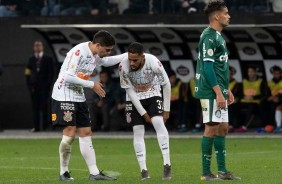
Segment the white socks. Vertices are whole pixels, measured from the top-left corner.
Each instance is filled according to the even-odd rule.
[[[92,144],[92,137],[90,136],[86,136],[88,137],[79,137],[79,144],[81,153],[84,158],[85,161],[88,167],[90,174],[95,175],[99,174],[100,173],[98,168],[97,167],[96,162],[96,158],[95,151]]]
[[[156,131],[159,145],[162,152],[163,156],[164,165],[169,164],[167,165],[171,165],[170,160],[170,156],[169,141],[169,137],[168,132],[164,124],[163,117],[161,116],[156,116],[152,118],[152,123]]]
[[[275,115],[276,127],[281,127],[282,115],[282,111],[276,110],[275,113]]]
[[[146,150],[145,146],[144,137],[145,132],[144,125],[135,125],[137,126],[133,126],[134,139],[133,140],[134,148],[135,152],[140,168],[141,172],[144,168],[144,170],[147,170],[146,163]]]
[[[71,150],[72,144],[74,140],[74,138],[63,135],[61,142],[59,146],[60,163],[60,175],[64,174],[67,171],[69,171],[68,168],[69,163],[71,154]]]

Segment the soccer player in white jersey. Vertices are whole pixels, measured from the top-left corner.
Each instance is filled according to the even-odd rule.
[[[106,31],[102,30],[96,33],[93,38],[93,41],[85,42],[77,45],[68,52],[60,71],[58,78],[53,87],[52,100],[52,122],[54,126],[63,126],[63,136],[59,147],[60,163],[60,175],[59,179],[63,181],[69,181],[73,180],[69,173],[68,165],[70,160],[72,144],[74,140],[76,132],[79,134],[79,144],[81,153],[88,167],[90,173],[89,180],[114,180],[114,178],[107,176],[100,172],[96,164],[96,157],[91,138],[92,133],[91,128],[91,123],[89,117],[89,112],[83,90],[83,87],[90,88],[102,98],[106,95],[101,83],[97,82],[89,81],[88,80],[95,67],[100,65],[107,66],[111,66],[119,63],[126,54],[109,57],[105,57],[111,53],[111,50],[115,44],[115,41],[111,34]]]
[[[134,42],[135,43],[130,44],[128,50],[128,57],[122,60],[119,66],[120,80],[121,87],[126,89],[126,108],[125,113],[127,122],[133,126],[134,139],[133,142],[135,151],[140,168],[142,181],[150,178],[146,164],[146,151],[144,137],[145,132],[144,123],[152,123],[155,130],[156,130],[158,142],[163,156],[164,168],[163,179],[167,180],[171,179],[171,165],[170,161],[169,138],[168,132],[164,124],[169,117],[170,105],[171,86],[167,75],[160,61],[154,56],[150,54],[144,53],[142,44]],[[163,87],[163,98],[162,100],[161,87]]]

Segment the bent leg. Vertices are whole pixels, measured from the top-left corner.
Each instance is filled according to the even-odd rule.
[[[144,125],[135,125],[137,126],[133,126],[134,139],[133,140],[134,147],[135,153],[140,167],[141,173],[142,171],[143,170],[147,170],[146,163],[146,151],[144,138],[145,130]]]
[[[164,124],[163,117],[161,116],[156,116],[152,117],[152,123],[157,134],[157,137],[160,149],[161,149],[163,157],[164,165],[171,165],[170,161],[170,157],[169,140],[169,135],[167,130]]]

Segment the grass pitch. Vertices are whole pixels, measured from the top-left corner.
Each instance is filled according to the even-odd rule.
[[[93,143],[97,157],[97,162],[98,168],[111,175],[115,175],[118,179],[115,181],[88,181],[89,174],[85,163],[80,153],[77,138],[75,141],[73,147],[70,165],[71,174],[75,179],[74,183],[104,183],[127,184],[146,183],[151,184],[168,183],[173,184],[202,183],[205,181],[200,181],[201,169],[201,153],[200,149],[201,139],[171,139],[170,141],[173,176],[172,181],[162,181],[162,174],[163,166],[161,153],[156,139],[152,138],[146,139],[147,157],[147,165],[151,179],[144,181],[140,181],[140,176],[139,167],[135,156],[131,139],[96,139],[94,136]],[[0,139],[0,183],[11,184],[22,184],[43,183],[54,184],[63,182],[58,181],[59,169],[59,164],[58,147],[60,143],[60,139],[22,139],[18,140],[12,139]],[[281,138],[231,138],[227,139],[227,168],[237,175],[243,178],[239,181],[217,181],[208,183],[228,183],[263,184],[268,183],[275,184],[282,183],[281,178],[282,164],[282,142]],[[215,159],[213,154],[212,167],[215,174],[216,168]]]

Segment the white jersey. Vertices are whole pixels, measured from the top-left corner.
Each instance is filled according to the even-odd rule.
[[[120,78],[120,83],[122,88],[133,88],[135,91],[139,100],[150,98],[154,96],[162,96],[161,92],[161,88],[160,85],[164,85],[168,83],[169,83],[169,79],[165,71],[163,66],[159,60],[154,56],[150,54],[145,54],[145,63],[143,67],[137,71],[132,71],[129,64],[128,57],[123,59],[120,64],[119,66]],[[126,99],[127,101],[131,101],[127,94]]]
[[[96,54],[94,56],[89,47],[89,42],[85,42],[80,44],[79,44],[74,47],[68,52],[66,57],[63,63],[57,80],[54,85],[52,94],[52,98],[58,101],[84,102],[86,100],[84,94],[83,87],[93,88],[95,82],[91,81],[88,81],[96,66],[102,66],[100,65],[108,66],[112,66],[119,63],[123,58],[128,56],[124,54],[110,57],[101,58]]]

